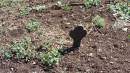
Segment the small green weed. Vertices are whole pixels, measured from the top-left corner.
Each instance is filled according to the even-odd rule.
[[[31,20],[27,23],[26,28],[29,32],[36,31],[40,25],[40,24],[41,23],[36,20],[33,19]]]
[[[60,54],[57,48],[52,48],[54,47],[50,44],[52,43],[47,42],[43,44],[44,48],[47,48],[47,51],[45,52],[40,52],[38,58],[39,60],[40,58],[41,62],[44,62],[42,63],[46,64],[50,66],[57,63],[59,61],[60,55]]]
[[[11,5],[13,1],[9,0],[0,0],[0,7],[11,6]]]
[[[104,17],[103,19],[102,17],[98,15],[94,17],[92,21],[95,25],[96,24],[97,27],[102,28],[104,27],[105,23]]]
[[[130,0],[128,0],[128,6],[130,6]]]
[[[96,6],[100,4],[101,0],[84,0],[84,5],[85,3],[86,8],[91,8],[92,6]]]
[[[0,47],[0,53],[5,59],[9,59],[13,57],[13,56],[12,52],[5,47]]]
[[[12,52],[8,50],[9,51],[5,50],[7,51],[4,51],[3,55],[5,59],[9,59],[13,57],[13,56]]]
[[[52,49],[49,49],[49,51],[45,53],[40,53],[40,60],[44,63],[50,65],[52,65],[58,62],[60,56],[60,52],[59,54],[58,49],[54,48],[50,48]]]
[[[20,15],[23,16],[25,16],[29,14],[32,9],[29,7],[23,6],[25,7],[21,7],[20,11]]]
[[[63,6],[62,5],[62,9],[66,11],[70,11],[72,8],[72,7],[66,4]]]
[[[130,41],[130,35],[129,33],[128,38]]]

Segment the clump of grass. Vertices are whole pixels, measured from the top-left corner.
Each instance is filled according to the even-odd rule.
[[[100,4],[101,0],[84,0],[84,5],[85,3],[86,8],[91,8],[92,6],[96,6]]]
[[[32,19],[27,23],[26,28],[29,32],[35,31],[39,28],[40,24],[41,23],[36,20]]]
[[[102,19],[102,17],[98,15],[94,17],[92,21],[98,28],[103,28],[105,25],[105,21],[103,17]]]

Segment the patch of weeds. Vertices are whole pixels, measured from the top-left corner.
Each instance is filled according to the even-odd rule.
[[[5,59],[11,59],[13,56],[12,52],[8,50],[7,50],[3,52],[3,55]]]
[[[47,52],[43,53],[40,53],[40,58],[39,56],[40,59],[44,64],[51,65],[55,64],[59,61],[60,53],[59,53],[57,48],[53,48],[49,49]]]
[[[130,8],[129,8],[127,3],[125,2],[114,2],[109,5],[109,9],[113,12],[113,15],[120,18],[121,19],[126,20],[126,21],[130,19]]]
[[[32,19],[27,23],[26,28],[28,31],[29,32],[35,31],[39,28],[40,24],[41,23],[36,20]]]
[[[27,37],[28,38],[23,39],[20,41],[16,41],[12,42],[10,49],[12,53],[14,53],[16,58],[18,59],[22,59],[28,57],[29,51],[28,53],[29,49],[29,48],[31,44],[31,39]]]
[[[128,6],[130,6],[130,0],[128,0]]]
[[[128,38],[130,41],[130,35],[129,33]]]
[[[73,8],[67,4],[64,3],[64,0],[59,0],[57,3],[57,5],[61,7],[64,11],[69,11]]]
[[[1,57],[2,55],[5,59],[9,59],[13,57],[13,56],[12,52],[5,47],[0,47],[0,51]]]
[[[25,7],[21,7],[20,11],[20,15],[23,16],[25,16],[29,14],[32,9],[30,7],[24,6]]]
[[[96,6],[100,4],[101,0],[84,0],[84,5],[85,3],[86,8],[91,8],[92,6]]]
[[[73,8],[72,7],[66,4],[63,6],[62,5],[62,9],[65,11],[69,11]]]
[[[96,26],[99,28],[103,28],[105,25],[105,21],[103,17],[102,19],[102,17],[98,15],[94,17],[92,21],[95,25],[96,23]]]
[[[0,0],[0,7],[10,6],[12,2],[11,0]]]
[[[28,60],[32,58],[36,58],[37,57],[37,53],[34,48],[32,44],[31,39],[30,37],[25,37],[25,38],[19,41],[14,41],[10,44],[8,48],[2,47],[0,49],[0,54],[2,54],[2,56],[6,59],[12,59],[10,58],[19,59],[17,60],[22,59],[23,59],[27,61]]]
[[[54,48],[51,44],[52,43],[46,42],[48,43],[44,43],[43,46],[43,47],[47,49],[46,51],[42,52],[39,53],[38,59],[41,60],[42,63],[50,66],[55,64],[58,63],[58,62],[60,58],[60,54],[58,50],[58,48]]]
[[[22,59],[26,61],[29,61],[31,59],[35,59],[33,58],[41,60],[42,63],[47,65],[50,66],[51,66],[58,63],[59,60],[61,55],[58,50],[57,48],[53,48],[52,45],[51,45],[48,43],[44,43],[44,45],[43,45],[46,49],[47,47],[47,50],[43,52],[39,52],[35,51],[36,50],[32,46],[31,38],[27,37],[19,41],[15,41],[10,45],[8,50],[4,48],[0,48],[0,56],[2,53],[2,56],[6,59],[13,59],[11,58],[18,60],[22,60]]]
[[[10,6],[18,4],[24,0],[0,0],[0,7]]]
[[[25,6],[21,7],[20,11],[20,15],[23,16],[25,16],[29,14],[31,12],[29,11],[35,10],[39,12],[40,12],[46,9],[46,6],[44,5],[35,5],[37,6],[28,7],[30,6]]]

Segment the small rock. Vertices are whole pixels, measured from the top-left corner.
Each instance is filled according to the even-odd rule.
[[[91,69],[87,69],[86,72],[87,73],[91,72]]]
[[[93,57],[93,53],[89,53],[88,56]]]
[[[62,2],[60,0],[59,2],[58,0],[57,5],[62,6],[63,6]]]
[[[14,68],[13,67],[9,68],[12,70],[10,71],[14,71]]]
[[[34,73],[38,73],[36,72],[31,72]]]
[[[126,62],[130,63],[130,59],[125,59]]]
[[[68,23],[64,23],[70,25],[72,23],[66,22]]]
[[[128,30],[128,28],[122,28],[123,31],[127,32]]]
[[[110,64],[114,64],[115,63],[111,61]]]
[[[98,52],[102,52],[102,49],[98,49]]]
[[[34,65],[37,63],[34,61],[31,63]]]
[[[107,58],[108,57],[104,57],[102,58],[106,60]]]
[[[103,73],[103,71],[99,71],[102,73]]]

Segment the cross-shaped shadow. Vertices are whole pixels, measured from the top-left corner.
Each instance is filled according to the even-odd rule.
[[[85,37],[87,33],[86,30],[84,30],[82,26],[78,26],[76,27],[75,28],[75,29],[70,31],[69,34],[69,36],[73,39],[73,43],[72,47],[68,48],[64,48],[58,51],[62,54],[62,55],[70,53],[72,51],[78,50],[80,46],[81,42],[81,41],[83,38],[84,37]]]

